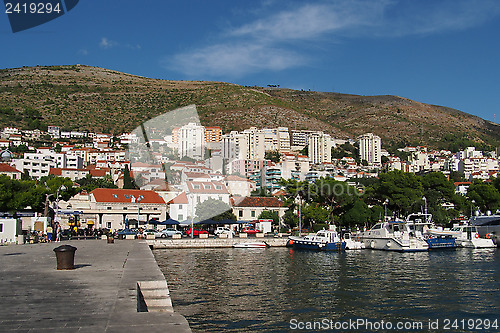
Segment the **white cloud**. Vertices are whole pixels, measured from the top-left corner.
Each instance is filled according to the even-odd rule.
[[[205,75],[218,76],[237,76],[267,70],[277,71],[304,65],[314,56],[305,56],[310,52],[303,44],[310,43],[319,43],[324,40],[330,41],[345,38],[395,38],[404,36],[432,34],[465,29],[479,25],[494,17],[500,13],[500,1],[492,0],[479,0],[475,1],[463,0],[420,1],[406,0],[343,0],[323,1],[319,0],[313,3],[295,5],[290,2],[287,9],[261,16],[257,19],[220,33],[220,41],[213,44],[204,46],[166,58],[163,63],[167,68],[193,76]],[[267,8],[268,4],[264,4],[262,9]]]
[[[99,43],[100,47],[104,49],[108,49],[120,45],[116,42],[108,39],[109,38],[103,37],[101,38],[101,42]]]
[[[254,43],[223,43],[196,50],[176,55],[167,66],[171,69],[177,70],[191,76],[199,75],[222,76],[239,76],[262,70],[281,70],[304,63],[304,59],[292,51],[278,48],[274,48],[264,44]]]

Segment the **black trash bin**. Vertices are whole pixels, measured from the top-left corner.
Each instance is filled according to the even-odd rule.
[[[57,261],[57,270],[70,270],[74,269],[74,258],[75,252],[77,248],[70,245],[62,245],[58,247],[53,249],[56,255]]]

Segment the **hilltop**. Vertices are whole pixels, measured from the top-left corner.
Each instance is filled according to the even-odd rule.
[[[196,104],[202,124],[208,126],[221,126],[224,132],[232,130],[242,130],[252,126],[261,127],[272,127],[283,126],[300,129],[321,130],[339,138],[353,138],[369,131],[380,136],[385,144],[412,143],[440,146],[442,142],[462,138],[495,146],[500,145],[500,126],[472,115],[450,108],[426,104],[396,96],[363,96],[334,93],[303,91],[276,88],[248,87],[223,82],[175,81],[146,78],[106,69],[81,65],[28,67],[0,70],[0,127],[11,126],[46,130],[46,125],[56,125],[68,130],[85,130],[118,134],[132,130],[142,122],[163,113],[187,105]]]

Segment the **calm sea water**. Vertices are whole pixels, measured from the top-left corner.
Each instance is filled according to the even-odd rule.
[[[498,249],[462,249],[415,253],[396,253],[368,250],[339,253],[300,251],[284,248],[265,249],[211,249],[155,250],[154,254],[168,282],[175,311],[185,316],[194,332],[287,332],[301,328],[305,331],[387,331],[389,323],[393,331],[472,332],[500,332],[500,254]],[[495,319],[499,327],[494,329]],[[355,321],[360,326],[352,326]]]

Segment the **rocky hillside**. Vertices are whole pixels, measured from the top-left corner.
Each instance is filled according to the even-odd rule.
[[[39,128],[45,130],[47,125],[57,125],[67,129],[85,129],[97,132],[110,132],[116,134],[132,130],[142,122],[163,113],[187,105],[196,104],[203,125],[220,125],[225,132],[232,130],[241,130],[251,126],[264,127],[286,126],[290,128],[320,130],[327,132],[338,138],[352,138],[367,132],[373,132],[382,137],[384,143],[410,142],[435,146],[445,138],[463,138],[496,146],[500,145],[500,126],[477,117],[449,108],[425,104],[395,96],[364,96],[256,87],[246,87],[220,82],[176,81],[151,79],[100,68],[79,65],[69,66],[33,67],[0,70],[0,126],[15,126],[23,128]]]

